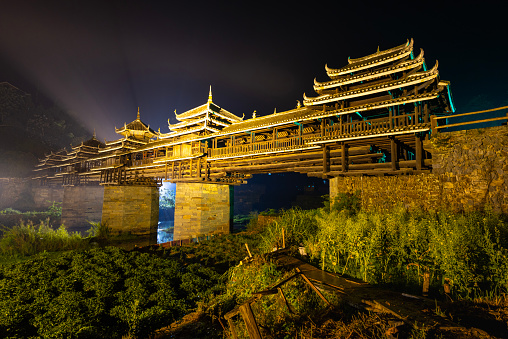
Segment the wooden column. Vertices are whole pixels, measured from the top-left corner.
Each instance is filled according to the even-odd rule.
[[[391,144],[391,162],[392,166],[391,167],[393,171],[396,171],[398,168],[398,154],[399,148],[397,143],[394,137],[393,136],[390,140]]]
[[[250,338],[253,339],[260,339],[262,338],[258,327],[256,321],[249,303],[242,304],[239,308],[240,313],[245,323]]]
[[[327,173],[330,171],[329,166],[330,151],[328,146],[324,145],[326,146],[323,146],[323,178],[325,178]]]
[[[422,146],[422,142],[420,137],[417,133],[415,136],[415,148],[416,166],[416,170],[422,170],[422,165],[423,161],[422,156],[423,151]]]
[[[436,115],[432,115],[430,116],[431,128],[431,132],[432,134],[436,134],[438,132],[437,129],[437,117]]]
[[[345,142],[342,142],[341,145],[341,162],[342,172],[347,172],[348,170],[348,165],[347,146]]]

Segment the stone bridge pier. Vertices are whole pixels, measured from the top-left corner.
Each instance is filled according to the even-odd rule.
[[[234,186],[222,184],[194,183],[177,183],[176,188],[174,226],[174,239],[177,240],[197,237],[204,234],[225,234],[230,233],[233,223]]]
[[[90,222],[100,222],[102,213],[103,205],[104,187],[97,185],[78,185],[74,186],[63,186],[62,213],[61,222],[71,231],[85,231],[90,228]]]
[[[129,234],[151,238],[150,243],[156,243],[159,213],[159,191],[156,182],[152,184],[140,184],[93,186],[67,186],[63,187],[62,212],[62,223],[72,231],[78,230],[83,231],[90,228],[89,221],[105,223],[110,229],[114,235]],[[176,190],[174,225],[174,240],[193,238],[206,234],[225,234],[230,233],[233,223],[233,209],[234,191],[233,186],[222,184],[188,183],[177,183]]]
[[[102,208],[102,222],[111,228],[112,234],[127,234],[151,237],[156,238],[158,225],[159,207],[159,192],[156,183],[152,185],[112,185],[104,187],[104,196]]]

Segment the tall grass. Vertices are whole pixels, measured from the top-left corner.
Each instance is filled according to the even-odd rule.
[[[486,294],[507,292],[508,283],[508,225],[501,216],[487,212],[479,212],[459,214],[443,211],[436,212],[408,211],[401,206],[388,211],[359,211],[352,214],[350,210],[332,211],[312,211],[288,210],[274,223],[266,228],[263,234],[262,250],[267,252],[273,244],[280,242],[282,232],[281,227],[285,229],[286,245],[301,243],[305,245],[312,260],[326,270],[359,278],[370,283],[396,285],[411,291],[421,290],[424,272],[429,272],[431,288],[434,293],[442,292],[444,279],[449,279],[454,294],[472,298]]]
[[[318,212],[318,210],[303,210],[299,208],[293,208],[288,210],[282,211],[281,216],[266,228],[262,234],[259,246],[260,250],[265,253],[269,252],[275,247],[281,248],[284,241],[286,246],[298,245],[302,244],[315,234],[317,233],[317,224],[315,220],[315,216]],[[284,228],[284,239],[282,232]]]
[[[20,256],[29,256],[40,252],[49,251],[56,251],[76,249],[86,247],[86,244],[79,233],[75,233],[69,234],[62,224],[56,231],[49,224],[49,220],[41,221],[40,225],[35,225],[31,222],[25,223],[22,221],[17,225],[10,229],[5,229],[2,237],[0,240],[0,255],[5,257]]]

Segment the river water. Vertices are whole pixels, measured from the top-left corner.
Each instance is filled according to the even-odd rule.
[[[163,243],[168,242],[173,240],[174,225],[174,221],[172,220],[168,220],[170,221],[159,221],[158,224],[157,239],[157,243]]]

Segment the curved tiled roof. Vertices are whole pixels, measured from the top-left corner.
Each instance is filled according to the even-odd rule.
[[[307,97],[304,93],[304,99],[303,103],[307,106],[312,105],[318,105],[331,102],[358,97],[381,92],[385,92],[394,89],[413,85],[424,82],[437,77],[438,73],[437,68],[438,64],[437,61],[434,67],[428,71],[412,74],[403,79],[400,79],[389,81],[379,84],[353,90],[341,92],[334,94],[327,94],[314,97]]]
[[[138,109],[137,118],[133,121],[128,124],[124,124],[123,128],[115,128],[115,132],[125,136],[130,134],[137,135],[143,135],[143,137],[151,138],[158,134],[147,125],[140,120],[139,107]]]
[[[421,49],[420,54],[414,59],[399,63],[400,64],[393,65],[367,73],[358,75],[341,77],[330,81],[322,82],[317,82],[315,78],[314,83],[314,90],[318,91],[320,90],[327,89],[350,84],[357,83],[364,81],[371,80],[380,77],[388,75],[406,70],[415,68],[423,64],[424,60],[423,55],[423,49]]]
[[[406,45],[403,49],[398,49],[387,54],[381,54],[365,60],[357,62],[352,63],[344,67],[337,69],[329,68],[326,64],[325,67],[328,76],[332,77],[337,76],[343,75],[355,72],[369,68],[381,65],[401,59],[411,54],[413,47],[413,39],[411,39],[410,43]]]
[[[404,44],[385,50],[381,51],[379,50],[379,46],[377,52],[374,53],[363,57],[351,59],[352,58],[348,58],[348,63],[351,64],[355,63],[364,62],[370,59],[377,58],[381,56],[397,52],[403,49],[413,42],[412,38],[410,42],[409,38]]]
[[[282,125],[294,122],[309,114],[309,111],[313,111],[313,109],[306,107],[301,107],[289,111],[277,113],[269,115],[246,120],[236,123],[224,128],[218,133],[212,135],[217,136],[240,132],[244,131],[248,131]]]

